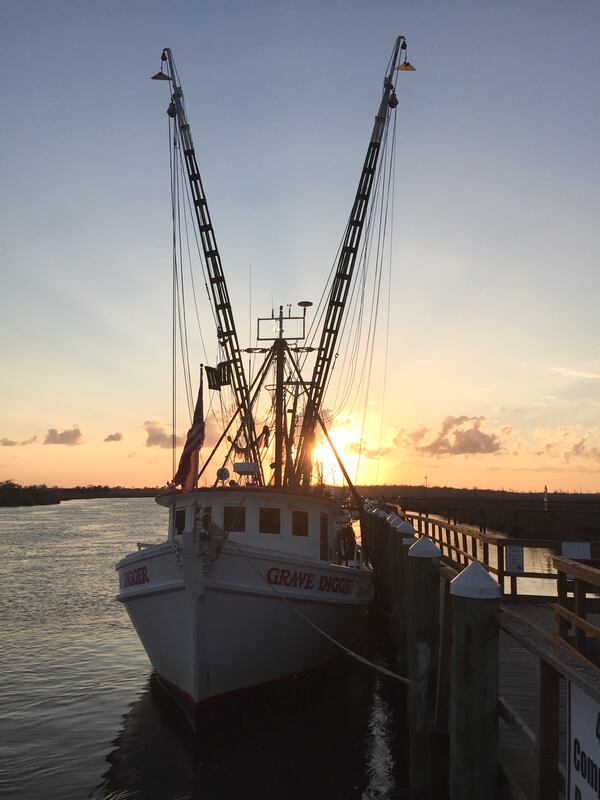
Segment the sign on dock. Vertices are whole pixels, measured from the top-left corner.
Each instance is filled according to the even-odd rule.
[[[600,705],[570,681],[568,687],[568,789],[567,794],[568,800],[597,800],[600,796]]]
[[[510,544],[505,546],[505,562],[506,570],[511,573],[520,573],[524,572],[524,548],[520,545]]]

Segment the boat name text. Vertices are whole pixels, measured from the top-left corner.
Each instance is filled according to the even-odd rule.
[[[273,566],[267,573],[267,579],[270,584],[294,588],[301,588],[334,593],[351,594],[354,583],[354,579],[322,575],[319,577],[318,584],[315,584],[316,574],[293,570],[281,569]]]
[[[123,589],[142,584],[149,583],[150,581],[146,567],[140,567],[138,568],[129,570],[126,572],[119,574],[120,584],[121,589]]]

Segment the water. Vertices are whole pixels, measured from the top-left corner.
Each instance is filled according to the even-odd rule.
[[[379,799],[408,797],[399,776],[404,773],[401,721],[396,718],[397,685],[348,659],[337,659],[331,666],[290,682],[253,691],[234,703],[218,705],[195,735],[153,679],[149,662],[122,606],[113,600],[117,585],[114,564],[123,554],[135,548],[135,541],[154,542],[164,540],[165,512],[150,499],[75,500],[55,506],[0,510],[0,797],[15,800],[56,797],[113,800],[161,800],[251,798]],[[381,663],[387,662],[373,624],[367,654]]]

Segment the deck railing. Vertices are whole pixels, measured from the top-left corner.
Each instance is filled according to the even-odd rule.
[[[513,561],[517,561],[524,567],[529,555],[533,550],[555,552],[561,545],[556,540],[509,538],[502,535],[484,531],[471,526],[455,524],[437,516],[404,512],[402,516],[410,520],[419,536],[428,536],[437,544],[446,563],[460,570],[473,561],[479,561],[496,579],[500,585],[504,596],[516,597],[519,595],[520,583],[523,579],[538,579],[548,582],[548,590],[538,597],[548,599],[557,596],[557,574],[549,569],[543,570],[514,569]],[[388,506],[390,510],[400,510],[395,506]],[[526,598],[531,599],[533,595],[529,593]]]
[[[575,685],[594,702],[600,704],[600,646],[595,651],[591,644],[600,642],[600,629],[588,616],[593,611],[600,611],[600,560],[573,560],[558,555],[547,561],[550,572],[507,569],[507,551],[510,546],[555,551],[561,544],[553,540],[512,539],[466,526],[453,524],[438,517],[404,512],[420,537],[427,536],[437,544],[442,556],[436,567],[432,558],[431,567],[438,575],[430,586],[440,593],[439,602],[428,604],[411,592],[411,572],[421,560],[408,558],[409,542],[382,518],[371,517],[368,526],[368,543],[378,581],[380,599],[388,612],[390,631],[397,646],[397,669],[413,678],[409,654],[419,647],[412,637],[410,620],[427,613],[431,617],[425,640],[437,658],[431,660],[427,680],[433,682],[435,689],[425,711],[430,715],[432,732],[438,737],[445,731],[451,738],[459,735],[452,727],[449,704],[457,682],[465,679],[453,668],[455,599],[450,594],[450,583],[470,562],[479,561],[497,579],[504,592],[502,604],[492,620],[503,636],[515,641],[535,658],[535,675],[524,679],[519,691],[525,691],[536,709],[534,722],[528,723],[507,696],[498,696],[497,716],[518,738],[517,754],[529,754],[528,774],[532,792],[523,790],[518,767],[515,773],[514,752],[500,759],[505,783],[516,796],[548,800],[556,800],[564,794],[567,776],[559,757],[561,737],[561,716],[567,683]],[[519,578],[545,579],[558,590],[543,597],[523,593],[522,600],[558,600],[554,608],[558,621],[558,636],[539,626],[514,607],[519,598]],[[416,726],[411,726],[411,741],[426,729],[427,715],[422,713]],[[468,654],[468,659],[489,657],[474,644]],[[413,749],[417,756],[421,743],[415,739]],[[475,673],[484,676],[493,673],[482,668]],[[486,691],[495,691],[492,677]],[[481,687],[474,686],[470,688],[474,696]],[[477,762],[477,741],[472,761]],[[395,506],[386,506],[387,511],[397,510]],[[466,655],[456,663],[465,664]]]
[[[558,556],[553,558],[553,566],[557,571],[558,593],[558,602],[554,608],[558,621],[559,636],[566,642],[573,645],[578,652],[597,664],[600,660],[597,646],[591,653],[588,638],[600,642],[600,628],[587,619],[588,613],[600,611],[600,560],[574,560]]]

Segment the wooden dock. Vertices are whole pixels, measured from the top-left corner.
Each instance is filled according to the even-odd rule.
[[[390,616],[390,635],[396,646],[398,671],[425,686],[418,701],[407,696],[407,713],[411,745],[411,798],[449,797],[453,800],[477,800],[484,797],[542,800],[600,797],[600,662],[597,645],[600,640],[600,564],[589,559],[552,558],[553,572],[532,570],[530,549],[556,549],[557,542],[513,540],[425,515],[402,513],[396,506],[370,504],[365,517],[366,549],[377,576],[378,594]],[[584,697],[585,713],[571,709],[571,727],[569,732],[569,691]],[[598,709],[596,728],[580,735],[582,719]],[[580,758],[577,749],[589,733],[592,742]],[[544,594],[530,595],[532,582],[544,588]],[[483,576],[483,590],[471,586]],[[448,774],[441,777],[446,761]]]

